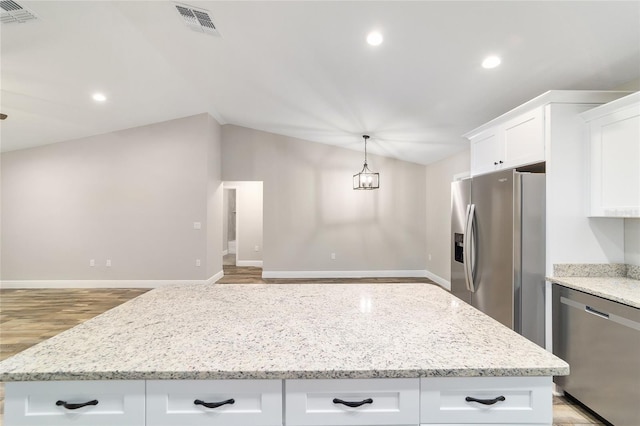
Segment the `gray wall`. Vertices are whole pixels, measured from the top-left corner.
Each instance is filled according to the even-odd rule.
[[[354,151],[231,125],[223,125],[222,130],[223,181],[263,181],[264,201],[264,242],[263,265],[265,273],[276,271],[341,271],[424,270],[426,195],[424,190],[425,166],[376,156],[369,156],[369,168],[380,173],[381,188],[376,191],[353,191],[351,176],[362,168],[363,151]],[[330,260],[331,253],[336,253],[336,260]]]
[[[1,280],[144,280],[205,279],[221,270],[221,219],[222,198],[220,175],[220,126],[207,113],[195,116],[36,148],[5,153],[1,157],[2,199],[2,241]],[[201,222],[202,229],[194,230],[193,222]],[[112,267],[105,267],[106,259],[111,259]],[[195,267],[195,259],[201,259],[201,267]],[[90,267],[90,259],[95,259],[96,267]]]
[[[426,269],[432,274],[431,278],[437,281],[446,288],[450,288],[450,268],[451,248],[450,244],[451,236],[451,183],[456,175],[468,173],[470,166],[470,151],[468,148],[459,153],[427,166],[426,171],[426,196],[427,200],[426,223],[426,233],[427,255],[425,259]]]
[[[221,242],[223,238],[223,194],[224,190],[222,185],[221,176],[222,161],[221,156],[221,127],[217,121],[206,113],[207,124],[206,149],[205,165],[207,172],[207,190],[206,195],[207,199],[206,212],[206,257],[203,257],[203,262],[206,261],[206,274],[204,278],[210,278],[217,274],[222,274],[222,246]]]
[[[625,243],[624,247],[625,253],[625,263],[633,265],[640,266],[640,219],[636,218],[630,218],[628,219],[624,219],[625,239]]]

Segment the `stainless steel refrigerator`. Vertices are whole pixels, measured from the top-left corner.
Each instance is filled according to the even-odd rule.
[[[520,173],[513,170],[506,170],[463,180],[452,183],[451,260],[451,293],[543,347],[545,331],[545,173]]]

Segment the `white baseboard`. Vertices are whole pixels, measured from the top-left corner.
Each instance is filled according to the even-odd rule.
[[[374,278],[387,277],[391,278],[406,277],[425,277],[426,270],[368,270],[366,271],[263,271],[262,276],[264,278],[351,278]]]
[[[224,276],[223,270],[204,280],[192,280],[188,279],[180,280],[4,280],[0,281],[0,288],[5,289],[33,289],[56,288],[155,288],[180,284],[213,284]]]
[[[224,277],[224,273],[222,269],[221,271],[220,271],[209,278],[205,281],[205,284],[213,284],[219,280]]]
[[[246,261],[236,260],[236,266],[243,267],[251,266],[252,267],[262,267],[263,265],[263,261]]]
[[[445,289],[449,291],[451,290],[451,285],[450,281],[447,280],[427,270],[428,271],[424,271],[425,273],[425,277],[433,281],[438,284]]]

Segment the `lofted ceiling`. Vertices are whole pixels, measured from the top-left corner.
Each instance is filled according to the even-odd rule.
[[[1,87],[0,111],[10,117],[0,123],[2,151],[16,150],[208,112],[222,124],[228,123],[352,149],[362,150],[362,133],[371,134],[369,152],[427,165],[463,149],[468,143],[461,135],[549,89],[612,89],[640,78],[640,1],[545,1],[535,2],[435,1],[389,2],[348,1],[187,1],[183,3],[208,11],[221,35],[216,36],[188,29],[170,1],[37,1],[15,0],[39,18],[33,21],[1,25]],[[376,48],[365,43],[366,35],[375,28],[383,34],[384,42]],[[502,57],[502,65],[490,70],[481,67],[482,60],[491,53]],[[99,104],[90,98],[95,91],[105,93],[107,101]]]

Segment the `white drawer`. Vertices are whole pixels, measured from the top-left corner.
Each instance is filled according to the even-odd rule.
[[[285,416],[287,426],[386,425],[402,426],[407,425],[417,425],[419,421],[419,379],[337,379],[321,380],[285,380],[286,410]],[[348,402],[358,402],[369,401],[357,407],[350,407],[336,401],[336,399]]]
[[[552,425],[552,387],[551,377],[477,377],[461,378],[454,377],[450,378],[421,378],[421,424],[503,424]],[[484,399],[487,405],[466,398]]]
[[[147,424],[154,426],[183,426],[216,425],[233,426],[237,425],[248,426],[282,426],[282,380],[148,380],[147,385]],[[217,407],[205,407],[202,403],[210,404],[228,402]],[[196,400],[201,402],[196,404]]]
[[[145,381],[52,381],[50,382],[6,382],[6,392],[4,421],[5,426],[68,426],[145,426]],[[97,404],[74,409],[64,408],[58,401],[74,404],[80,404],[97,400]]]

